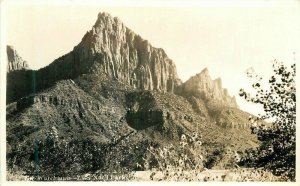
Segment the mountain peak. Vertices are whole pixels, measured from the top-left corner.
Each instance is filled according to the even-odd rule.
[[[210,78],[208,68],[207,67],[205,68],[199,73],[194,76],[194,78],[201,78],[205,77]]]
[[[7,68],[7,72],[9,72],[17,70],[28,69],[28,65],[26,61],[21,58],[21,57],[14,48],[13,46],[9,45],[7,45],[7,57],[8,61]]]
[[[105,12],[99,12],[98,15],[98,19],[100,19],[106,17],[111,17],[112,19],[112,17],[109,13]]]
[[[73,49],[71,57],[65,56],[63,60],[73,60],[66,63],[78,65],[78,71],[76,75],[84,73],[96,73],[103,77],[112,78],[138,89],[145,90],[156,90],[164,92],[173,92],[175,86],[179,85],[181,83],[178,77],[176,67],[172,60],[167,56],[163,49],[153,47],[149,42],[126,27],[120,19],[104,12],[99,12],[97,21],[90,31],[87,32],[80,43]],[[73,58],[73,56],[78,56],[80,57]]]
[[[98,27],[101,27],[107,29],[109,29],[107,28],[115,30],[120,28],[117,27],[125,27],[123,23],[118,17],[114,17],[110,14],[105,12],[102,12],[98,13],[98,20],[97,18],[96,22],[94,26],[94,29]]]
[[[190,95],[199,96],[203,99],[216,101],[226,106],[238,108],[238,106],[234,97],[231,97],[228,93],[227,89],[222,88],[222,82],[221,78],[218,78],[214,80],[213,81],[209,75],[209,72],[207,68],[204,68],[201,72],[196,75],[192,77],[184,83],[182,85],[179,89],[181,91],[180,94],[186,95]]]
[[[207,67],[203,69],[200,73],[201,74],[208,74],[209,72]]]

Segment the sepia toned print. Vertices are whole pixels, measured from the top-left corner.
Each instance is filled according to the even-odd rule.
[[[37,66],[21,55],[21,51],[11,43],[7,44],[6,93],[6,147],[7,181],[167,181],[204,182],[221,181],[292,182],[296,181],[296,64],[295,59],[297,48],[290,54],[294,61],[282,62],[276,59],[276,52],[268,65],[268,73],[264,74],[252,64],[242,72],[251,81],[242,83],[238,90],[233,92],[235,85],[228,85],[228,81],[223,82],[222,74],[216,78],[210,72],[225,71],[227,64],[214,63],[217,70],[206,68],[210,62],[203,62],[203,68],[183,80],[177,70],[190,61],[177,62],[167,53],[168,49],[157,47],[123,22],[121,16],[116,16],[99,8],[98,14],[94,14],[95,22],[70,51],[61,56],[54,56],[55,60],[42,67],[32,68]],[[233,83],[239,77],[233,73],[238,72],[239,68],[235,69],[225,79],[231,78]],[[251,103],[259,108],[255,113],[245,107]],[[148,32],[159,32],[149,26]],[[180,48],[183,43],[177,42],[175,47]],[[193,37],[201,38],[201,31]],[[203,48],[212,44],[203,42]],[[234,64],[243,63],[236,60]],[[192,52],[194,46],[189,46]],[[84,13],[78,17],[85,17]],[[199,20],[195,25],[201,24]]]

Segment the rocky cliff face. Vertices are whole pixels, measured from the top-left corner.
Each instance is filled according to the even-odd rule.
[[[155,90],[173,92],[175,86],[177,86],[180,82],[176,70],[175,64],[170,60],[164,51],[165,50],[152,47],[148,41],[143,39],[125,26],[118,18],[114,18],[106,13],[99,13],[98,19],[92,29],[88,32],[86,34],[79,45],[75,48],[74,52],[81,54],[80,61],[93,61],[100,63],[100,69],[96,69],[103,71],[108,75],[142,90]],[[100,59],[94,59],[98,55]]]
[[[17,70],[27,69],[28,67],[28,65],[26,61],[21,58],[15,49],[11,46],[7,46],[7,55],[8,61],[7,68],[7,72],[9,72]]]
[[[43,71],[47,71],[46,74],[54,72],[50,79],[61,79],[78,76],[78,75],[86,73],[96,73],[127,84],[139,89],[146,90],[155,90],[169,92],[173,92],[175,86],[179,85],[180,81],[177,74],[175,65],[162,49],[152,47],[149,42],[143,39],[125,26],[118,18],[114,18],[106,13],[99,13],[97,21],[90,31],[87,32],[80,43],[76,46],[72,52],[56,60]],[[61,69],[64,69],[72,67],[67,73],[60,73]]]
[[[184,95],[191,96],[195,96],[202,99],[209,101],[213,101],[226,106],[238,108],[236,101],[234,96],[232,97],[229,95],[227,89],[222,88],[222,82],[220,78],[213,80],[211,78],[209,74],[209,72],[207,68],[204,69],[204,70],[192,77],[187,81],[178,87],[178,93]]]

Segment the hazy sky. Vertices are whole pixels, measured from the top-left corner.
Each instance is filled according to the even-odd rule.
[[[275,59],[290,64],[295,62],[294,58],[300,57],[300,11],[299,4],[295,3],[295,6],[239,7],[220,6],[210,7],[125,7],[89,6],[67,5],[54,5],[50,6],[38,5],[12,5],[6,6],[6,28],[7,32],[6,39],[8,44],[13,45],[22,57],[27,60],[31,68],[36,69],[43,67],[59,57],[70,51],[79,43],[86,32],[91,29],[97,18],[97,14],[104,11],[120,18],[124,23],[128,27],[148,41],[155,47],[163,48],[167,54],[176,64],[179,77],[184,81],[207,67],[213,79],[221,76],[223,87],[228,89],[230,94],[236,96],[239,106],[244,110],[254,113],[260,111],[257,107],[247,103],[237,96],[239,89],[249,87],[250,83],[246,77],[245,70],[252,66],[258,74],[269,75],[271,71],[271,61]]]

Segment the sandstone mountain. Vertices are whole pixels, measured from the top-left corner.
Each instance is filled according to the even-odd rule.
[[[223,89],[222,84],[222,82],[220,78],[213,80],[211,78],[209,74],[209,72],[207,68],[203,70],[198,74],[192,77],[188,80],[178,87],[178,94],[189,96],[194,96],[207,101],[212,101],[231,107],[238,108],[236,101],[234,96],[232,97],[229,95],[227,89]]]
[[[27,62],[22,59],[17,52],[12,46],[7,46],[7,57],[8,61],[7,68],[7,72],[11,72],[11,71],[27,69],[28,67],[28,66]]]
[[[127,84],[135,88],[146,90],[156,90],[166,92],[173,92],[174,88],[181,83],[177,74],[175,65],[162,49],[152,47],[148,41],[143,39],[125,26],[118,18],[114,18],[106,13],[99,13],[97,21],[90,31],[87,32],[80,43],[69,53],[59,58],[48,66],[39,70],[20,75],[21,74],[11,75],[8,78],[8,84],[14,83],[10,79],[24,79],[21,85],[8,86],[8,103],[31,93],[32,89],[30,85],[32,76],[34,75],[36,91],[49,87],[59,80],[73,78],[83,74],[96,74],[109,79],[113,78],[120,82]],[[10,93],[11,90],[16,88],[22,91],[22,95]],[[24,88],[24,84],[28,85]]]
[[[191,136],[194,131],[203,136],[203,145],[207,153],[205,157],[209,163],[208,167],[222,167],[221,160],[213,159],[217,151],[222,153],[226,146],[242,152],[246,148],[256,146],[258,140],[251,134],[248,122],[249,114],[239,110],[234,98],[229,96],[227,91],[221,87],[221,79],[211,80],[206,69],[183,84],[177,74],[175,65],[162,49],[154,48],[146,41],[125,26],[118,18],[114,18],[106,13],[99,13],[97,21],[91,30],[87,32],[80,43],[69,53],[57,59],[49,65],[39,70],[11,71],[7,73],[7,123],[8,159],[12,160],[17,157],[23,159],[23,155],[18,156],[15,152],[20,152],[18,144],[34,144],[38,140],[43,140],[49,130],[55,128],[59,140],[90,139],[94,144],[99,143],[109,147],[101,157],[104,161],[97,169],[106,170],[113,170],[119,167],[137,169],[135,163],[143,163],[143,157],[149,144],[160,146],[171,143],[178,144],[180,136],[184,134]],[[18,166],[24,169],[28,168],[26,163],[19,161]]]
[[[173,92],[175,86],[177,86],[180,82],[177,74],[175,65],[162,49],[152,47],[148,41],[143,39],[125,26],[118,18],[114,18],[106,13],[100,13],[96,22],[92,29],[86,33],[81,42],[73,51],[81,56],[76,63],[98,63],[99,67],[94,70],[103,72],[106,74],[132,86],[144,90],[153,90]]]

